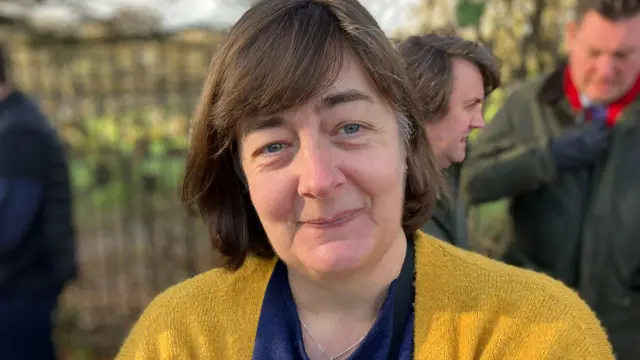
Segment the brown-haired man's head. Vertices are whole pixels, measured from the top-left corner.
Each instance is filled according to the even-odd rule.
[[[445,35],[438,32],[412,36],[398,44],[398,49],[406,65],[409,79],[420,104],[422,113],[426,120],[426,127],[428,136],[440,166],[445,168],[464,159],[467,136],[474,129],[484,127],[482,105],[484,98],[500,85],[500,74],[497,60],[485,47],[452,34]]]

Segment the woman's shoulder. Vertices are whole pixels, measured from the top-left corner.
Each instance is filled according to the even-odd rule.
[[[220,305],[226,304],[225,300],[230,301],[230,305],[236,303],[235,297],[242,295],[238,293],[252,293],[252,289],[257,293],[263,292],[271,275],[275,262],[271,260],[266,260],[249,257],[239,269],[234,271],[223,268],[216,268],[197,275],[168,288],[157,296],[148,307],[147,311],[157,310],[165,311],[169,307],[174,312],[188,312],[199,311],[198,306],[209,306],[212,301]]]
[[[575,292],[560,282],[546,275],[529,270],[519,268],[461,249],[425,234],[420,234],[420,240],[416,242],[416,263],[418,275],[421,271],[426,274],[423,285],[433,288],[447,288],[448,296],[482,307],[495,306],[502,309],[513,305],[515,311],[526,309],[532,315],[538,311],[543,311],[550,317],[555,313],[565,312],[569,316],[582,316],[590,319],[592,312]],[[552,310],[545,308],[550,304],[554,305]]]
[[[423,287],[444,295],[431,297],[425,306],[429,312],[440,313],[442,309],[450,313],[475,313],[479,322],[475,324],[478,331],[492,333],[503,331],[504,339],[519,342],[530,340],[535,343],[531,336],[543,338],[558,345],[553,349],[562,349],[568,354],[584,353],[601,355],[603,359],[610,359],[611,349],[603,328],[593,312],[577,293],[558,281],[546,275],[508,265],[455,247],[449,244],[424,234],[419,234],[419,239],[416,244],[417,287]],[[420,282],[420,272],[425,274]],[[550,347],[547,351],[553,351]]]
[[[226,336],[237,333],[239,342],[245,333],[254,333],[257,326],[262,299],[275,264],[275,260],[265,260],[254,258],[248,258],[240,269],[235,271],[220,268],[211,270],[172,286],[154,298],[137,321],[120,351],[117,359],[153,359],[168,355],[161,352],[167,346],[157,342],[162,337],[165,341],[176,344],[180,349],[171,349],[182,354],[195,351],[216,357],[222,349],[214,347],[208,347],[196,338],[190,338],[195,335],[202,336],[210,340],[212,344],[216,343],[216,336]]]
[[[527,301],[532,297],[563,297],[569,300],[577,298],[577,294],[560,282],[546,275],[525,269],[515,267],[479,254],[458,248],[450,244],[419,231],[417,235],[416,248],[417,257],[416,261],[417,271],[423,271],[430,274],[446,272],[448,276],[443,281],[453,283],[457,283],[466,288],[465,294],[473,293],[482,294],[492,290],[492,297],[499,297],[512,298],[516,301]],[[536,290],[531,293],[525,290]],[[518,295],[526,295],[523,299]],[[434,277],[428,276],[433,281]]]

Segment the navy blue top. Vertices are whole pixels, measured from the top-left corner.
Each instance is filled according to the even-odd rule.
[[[257,331],[252,360],[309,360],[304,348],[301,325],[288,280],[287,268],[282,262],[278,262],[268,284],[261,311]],[[387,360],[393,329],[393,306],[397,280],[391,283],[387,297],[384,302],[377,319],[370,331],[357,349],[348,359],[353,360]],[[407,322],[398,360],[407,360],[412,359],[413,349],[413,335],[414,315],[412,311]]]
[[[76,270],[74,232],[72,218],[68,165],[63,145],[53,127],[34,101],[17,91],[0,101],[0,297],[41,294],[55,292],[62,288],[63,283],[74,277]]]
[[[33,227],[41,203],[43,190],[47,172],[46,157],[50,151],[47,145],[38,132],[20,124],[22,119],[15,119],[21,116],[29,116],[23,105],[27,101],[21,93],[15,92],[0,102],[0,258],[7,256],[24,242],[28,233]]]

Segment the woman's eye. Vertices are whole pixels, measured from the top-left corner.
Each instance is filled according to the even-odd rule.
[[[345,134],[350,135],[356,133],[360,130],[360,125],[358,124],[348,124],[342,127],[342,132],[343,130]]]
[[[273,143],[264,147],[263,150],[266,153],[275,153],[284,149],[285,145],[282,143]]]

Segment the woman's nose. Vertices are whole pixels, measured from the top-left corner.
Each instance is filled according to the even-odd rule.
[[[296,160],[299,166],[299,178],[298,191],[299,195],[303,197],[321,199],[331,197],[336,189],[345,182],[345,178],[338,166],[338,160],[330,145],[325,145],[322,140],[316,140],[305,143],[300,149]]]

